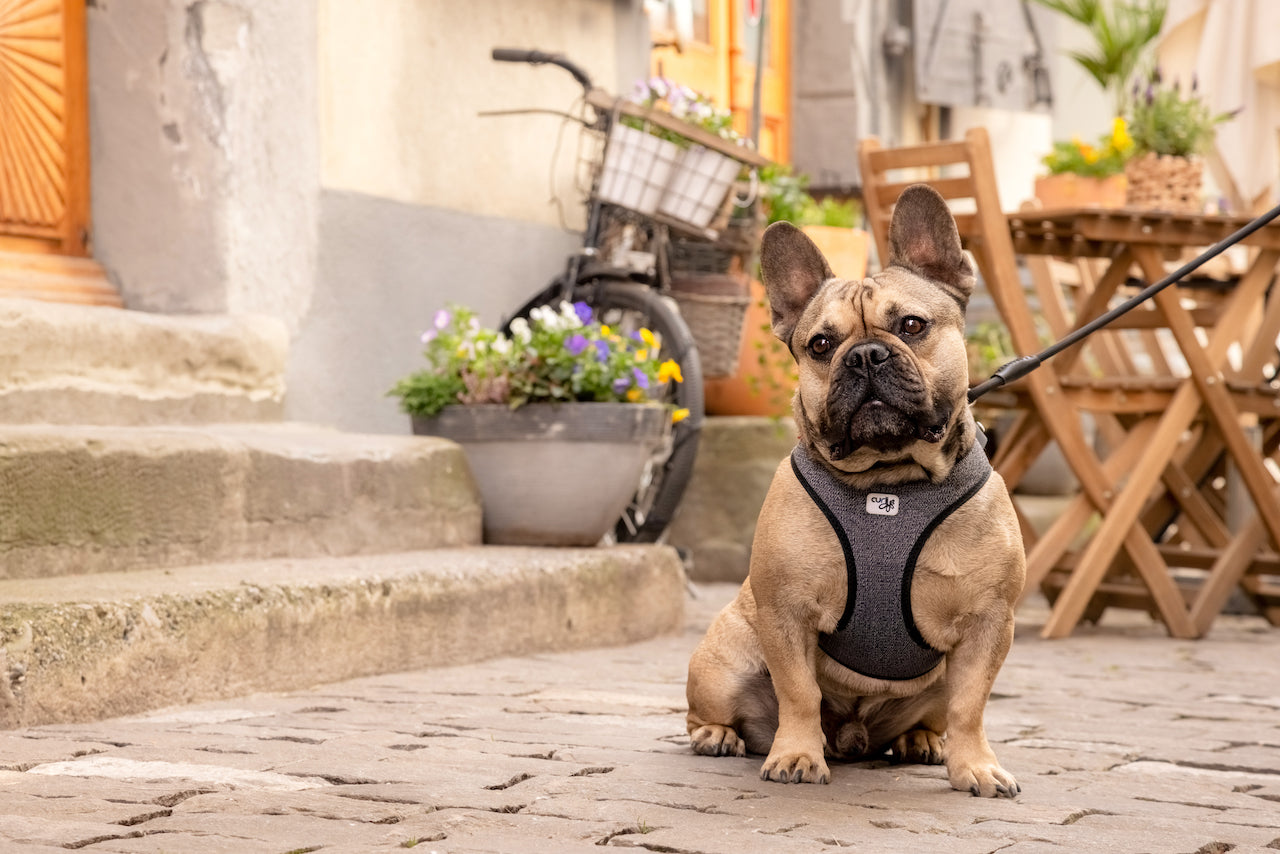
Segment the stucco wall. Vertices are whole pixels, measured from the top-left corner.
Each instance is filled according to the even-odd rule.
[[[599,0],[470,0],[376,0],[370,3],[320,0],[319,42],[321,97],[322,182],[326,188],[355,191],[393,200],[557,225],[557,209],[549,203],[552,185],[560,196],[573,197],[570,175],[574,152],[572,128],[556,158],[556,141],[563,120],[552,115],[479,116],[481,111],[535,108],[566,111],[581,94],[580,86],[562,69],[492,62],[489,50],[498,46],[562,51],[588,71],[599,84],[616,91],[618,74],[615,24],[610,5]],[[552,163],[558,168],[551,184]]]
[[[404,431],[408,423],[383,394],[394,379],[418,366],[419,333],[435,308],[449,301],[468,302],[492,323],[548,281],[576,242],[551,202],[553,182],[573,220],[573,136],[566,134],[559,159],[554,157],[560,120],[543,114],[481,119],[480,109],[568,108],[581,90],[559,69],[495,64],[488,54],[493,46],[535,47],[568,53],[610,89],[645,72],[648,49],[639,0],[370,0],[361,4],[331,0],[130,0],[89,4],[90,88],[95,253],[132,309],[173,313],[263,313],[284,321],[292,334],[286,416],[358,430]]]
[[[126,3],[94,3],[88,9],[94,249],[132,309],[169,312],[267,313],[295,326],[306,311],[314,275],[318,166],[314,9],[289,0],[226,2],[219,0],[132,0]]]

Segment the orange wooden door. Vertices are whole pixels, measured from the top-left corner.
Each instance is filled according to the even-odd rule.
[[[90,205],[85,0],[0,0],[0,291],[1,295],[118,305],[121,299],[90,255]]]
[[[712,96],[717,104],[728,107],[735,112],[738,129],[745,134],[749,131],[755,68],[757,24],[749,19],[746,0],[649,0],[655,45],[650,59],[653,72]],[[785,162],[790,154],[789,88],[790,0],[767,0],[765,11],[765,61],[761,100],[763,107],[759,150],[768,157]]]

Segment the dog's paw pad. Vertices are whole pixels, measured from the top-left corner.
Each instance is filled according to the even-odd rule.
[[[744,757],[746,753],[745,743],[732,727],[711,724],[699,727],[690,734],[692,747],[696,753],[712,756],[729,756]]]

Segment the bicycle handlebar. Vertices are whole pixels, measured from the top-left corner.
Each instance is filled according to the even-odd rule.
[[[586,92],[592,89],[593,83],[589,75],[581,67],[569,60],[562,54],[531,50],[507,48],[494,48],[491,54],[493,61],[525,63],[533,65],[550,64],[560,67],[569,72]]]

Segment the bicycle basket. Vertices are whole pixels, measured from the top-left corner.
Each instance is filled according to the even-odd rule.
[[[686,150],[674,169],[658,207],[660,213],[699,229],[706,228],[724,205],[726,197],[741,169],[741,164],[725,155],[696,144]]]
[[[674,143],[618,122],[611,128],[597,192],[601,200],[651,216],[657,209],[675,166],[682,153]]]
[[[688,326],[696,344],[704,377],[728,377],[737,372],[746,313],[750,300],[748,283],[740,276],[673,271],[670,293],[679,306],[681,315]]]

